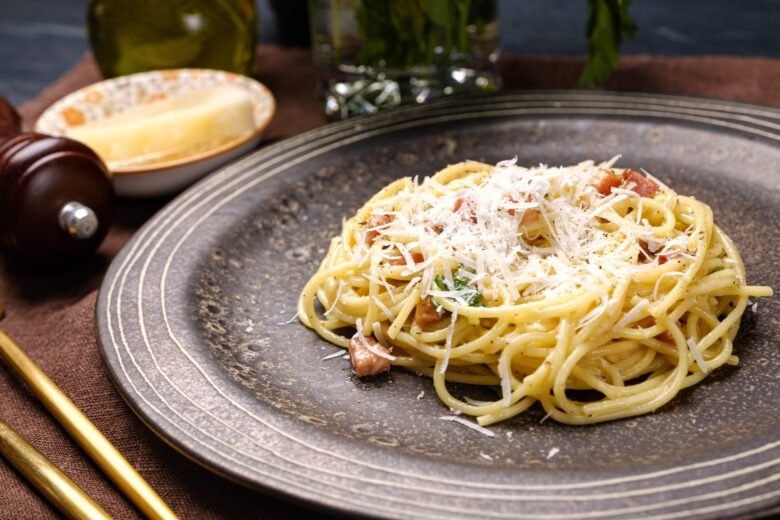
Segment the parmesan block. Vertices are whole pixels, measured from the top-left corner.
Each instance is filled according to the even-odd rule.
[[[184,158],[213,149],[251,133],[254,129],[253,112],[248,92],[239,87],[227,85],[195,90],[170,98],[141,105],[104,119],[71,128],[66,132],[66,136],[88,145],[105,161],[110,169],[145,165]]]

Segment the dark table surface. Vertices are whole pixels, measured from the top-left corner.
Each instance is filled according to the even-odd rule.
[[[635,0],[634,14],[640,27],[640,34],[623,49],[627,53],[647,53],[669,55],[703,55],[724,54],[780,57],[780,0],[748,0],[744,2],[691,0]],[[78,61],[87,48],[83,25],[87,0],[0,0],[0,93],[18,104],[34,98],[41,90]],[[508,53],[582,53],[585,49],[583,30],[587,7],[587,0],[502,0],[502,47]],[[190,482],[180,476],[187,471],[196,472],[183,457],[160,457],[164,451],[150,439],[152,433],[121,428],[133,423],[128,416],[109,417],[110,412],[103,411],[103,430],[114,425],[111,435],[114,439],[126,436],[129,440],[122,447],[138,446],[136,462],[164,478],[154,486],[168,497],[185,488],[184,494],[172,496],[181,503],[208,495],[202,503],[217,504],[224,500],[257,507],[254,495],[207,477]],[[84,479],[89,474],[104,495],[122,500],[58,430],[54,430],[58,436],[52,440],[50,419],[33,405],[29,414],[15,417],[42,427],[38,444],[65,457],[57,462]],[[651,70],[646,63],[640,70],[656,73],[636,77],[630,70],[616,76],[619,88],[638,88],[631,81],[643,76],[642,87],[653,90],[646,78],[662,79],[668,91],[685,91],[683,81],[718,83],[715,67],[688,69],[686,64],[655,64]],[[768,103],[775,98],[757,96],[756,92],[777,92],[775,76],[763,76],[750,84],[740,83],[737,92],[748,94],[747,100]],[[260,1],[262,39],[272,43],[280,40],[270,8],[265,1]],[[53,322],[63,317],[91,317],[95,294],[67,310],[59,309],[48,318]],[[75,339],[65,338],[72,345],[83,344],[83,350],[98,356],[90,328],[77,329],[82,332]],[[262,513],[277,518],[294,518],[291,512],[274,502],[263,502]],[[0,519],[15,516],[4,501],[11,495],[6,491],[0,494]],[[527,69],[529,59],[513,73],[538,78],[534,68]],[[708,94],[736,100],[735,91],[707,90]],[[118,399],[107,390],[94,402],[104,411],[106,399]],[[173,460],[166,472],[156,472],[155,461]],[[35,343],[39,329],[22,338],[26,344]],[[17,401],[26,403],[30,396],[15,394]],[[10,492],[28,489],[23,485],[16,485]],[[215,516],[211,510],[203,509],[203,516]],[[571,73],[579,63],[565,65]],[[59,330],[56,323],[43,331]],[[749,71],[737,76],[754,78]],[[132,226],[139,225],[142,219],[134,218]],[[155,201],[143,213],[148,216]],[[37,338],[42,348],[49,345]],[[85,401],[84,394],[73,394]],[[39,308],[42,317],[48,310]],[[8,480],[0,479],[7,487]]]
[[[636,38],[625,46],[624,53],[646,53],[666,55],[744,55],[780,57],[780,0],[635,0],[631,10],[640,28]],[[40,91],[73,65],[87,49],[84,21],[89,0],[2,0],[0,7],[0,94],[17,105],[35,97]],[[586,48],[583,34],[587,11],[587,0],[500,0],[502,49],[507,53],[584,53]],[[256,0],[259,12],[261,41],[278,42],[282,39],[276,26],[276,14],[266,0]],[[305,0],[282,0],[287,2],[298,1],[305,4]]]

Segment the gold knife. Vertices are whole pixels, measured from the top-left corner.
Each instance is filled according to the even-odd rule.
[[[97,428],[56,385],[4,332],[0,329],[0,356],[28,386],[61,425],[139,510],[150,520],[178,520],[178,518],[162,499]],[[0,304],[0,320],[4,315],[4,307]]]

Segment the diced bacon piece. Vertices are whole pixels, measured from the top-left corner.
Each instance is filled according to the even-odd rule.
[[[652,198],[658,190],[658,186],[654,181],[631,169],[626,169],[623,173],[623,184],[625,185],[634,184],[630,189],[642,197]]]
[[[541,216],[540,210],[536,208],[526,208],[523,212],[520,224],[527,224],[538,220]],[[515,203],[519,202],[515,196],[511,194],[507,194],[506,197],[510,202]],[[507,213],[511,216],[515,217],[517,210],[514,208],[508,208]],[[525,202],[529,202],[533,201],[533,196],[530,194],[525,194],[524,198]]]
[[[350,340],[349,347],[349,352],[350,360],[355,370],[356,377],[373,376],[390,370],[390,359],[381,356],[375,353],[376,351],[389,355],[389,351],[384,346],[380,344],[371,336],[366,336],[364,341],[357,334]]]
[[[657,253],[652,251],[646,241],[639,239],[638,244],[642,251],[642,255],[639,260],[647,262],[657,258],[659,266],[665,264],[667,261],[675,259],[682,256],[682,253],[678,251],[672,251],[665,253]]]
[[[662,342],[674,345],[675,341],[672,335],[667,329],[663,331],[654,337]],[[653,316],[649,316],[640,321],[640,325],[644,328],[648,328],[656,325],[656,320]]]
[[[648,316],[637,322],[638,325],[643,328],[648,328],[653,326],[657,323],[654,317],[652,316]]]
[[[365,240],[368,245],[371,245],[380,234],[380,230],[376,229],[377,228],[389,224],[393,219],[392,215],[382,214],[376,214],[371,216],[367,224],[367,230],[365,234]]]
[[[424,261],[424,257],[420,252],[411,253],[412,260],[416,263],[420,263]],[[402,257],[395,259],[389,263],[392,265],[408,265],[406,258],[402,256]]]
[[[595,186],[598,193],[604,196],[608,196],[612,193],[612,189],[620,186],[622,179],[611,170],[602,170],[599,175]]]
[[[535,208],[527,208],[524,212],[521,218],[521,224],[528,224],[536,221],[541,218],[541,213],[539,209]]]
[[[671,260],[682,256],[683,255],[679,252],[674,251],[674,252],[667,253],[661,254],[658,255],[658,261],[659,265],[663,265],[664,264],[669,260]]]
[[[645,240],[638,240],[638,244],[641,250],[642,254],[642,258],[640,258],[640,261],[651,261],[655,256],[653,252],[649,249],[649,245]]]
[[[473,200],[467,200],[460,196],[455,202],[453,208],[453,212],[457,213],[459,212],[463,213],[463,218],[470,220],[471,223],[476,223],[477,221],[475,205]]]
[[[444,314],[437,311],[437,307],[433,303],[430,297],[421,299],[417,306],[416,306],[414,318],[415,322],[423,326],[429,325],[438,321],[442,318]]]

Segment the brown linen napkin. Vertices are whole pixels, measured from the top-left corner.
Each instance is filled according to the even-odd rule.
[[[150,432],[131,412],[112,385],[100,355],[95,334],[94,307],[99,284],[112,258],[140,225],[168,200],[159,199],[140,201],[118,201],[116,224],[97,255],[81,264],[42,272],[26,272],[0,263],[0,298],[10,315],[1,325],[107,436],[182,518],[260,519],[311,517],[311,513],[297,506],[249,490],[225,480],[187,460]],[[647,56],[622,57],[621,66],[606,87],[613,89],[698,95],[780,106],[780,60],[757,58],[715,57],[664,58]],[[138,513],[112,486],[29,393],[5,368],[0,366],[0,415],[36,445],[116,519],[139,518]],[[309,52],[261,45],[258,52],[257,75],[277,96],[278,112],[265,137],[274,140],[296,134],[325,123],[316,96],[316,76]],[[506,56],[501,60],[507,88],[573,88],[583,63],[582,58],[555,56]],[[6,462],[0,458],[0,518],[27,519],[58,518],[48,505]],[[50,104],[73,90],[100,79],[92,58],[86,58],[22,109],[25,127],[30,129],[38,115]]]

